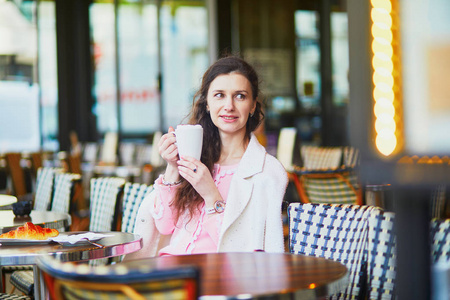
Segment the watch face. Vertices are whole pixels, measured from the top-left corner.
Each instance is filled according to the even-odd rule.
[[[222,201],[216,201],[214,207],[217,213],[221,213],[224,212],[225,208],[225,203]]]

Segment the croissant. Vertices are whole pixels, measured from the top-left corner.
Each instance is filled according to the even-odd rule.
[[[28,221],[24,226],[19,227],[14,230],[8,232],[1,235],[0,234],[0,238],[9,239],[24,239],[41,240],[45,240],[51,237],[55,237],[59,235],[59,231],[55,229],[43,228]]]

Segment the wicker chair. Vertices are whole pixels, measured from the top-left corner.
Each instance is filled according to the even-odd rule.
[[[376,211],[370,214],[369,218],[368,245],[367,251],[368,271],[368,299],[382,299],[387,300],[395,298],[395,280],[397,267],[396,262],[396,240],[394,232],[394,226],[395,214],[391,212]]]
[[[144,265],[138,270],[129,271],[125,265],[112,269],[107,266],[95,267],[91,267],[84,264],[63,263],[49,256],[40,258],[37,263],[43,274],[44,282],[48,290],[52,300],[79,299],[93,300],[102,299],[178,299],[189,300],[197,299],[199,295],[199,271],[196,267],[189,266],[165,270],[156,270]]]
[[[288,208],[289,219],[290,223],[290,238],[289,249],[291,253],[327,258],[343,263],[349,270],[349,284],[345,291],[336,295],[333,295],[329,298],[336,299],[363,299],[365,292],[367,268],[366,260],[367,252],[366,250],[369,227],[369,218],[370,214],[380,209],[372,206],[344,205],[336,205],[291,203]]]
[[[73,193],[73,187],[75,182],[81,179],[80,174],[64,173],[55,172],[52,176],[52,169],[42,169],[41,174],[46,174],[45,176],[46,180],[50,181],[51,176],[55,177],[53,186],[54,190],[52,199],[52,211],[68,213],[70,212],[70,206]],[[34,296],[34,276],[32,266],[11,266],[4,271],[13,272],[10,278],[10,284],[26,295],[32,297]]]
[[[0,293],[0,300],[31,300],[32,298],[25,296],[13,294],[4,293]]]
[[[153,186],[148,186],[145,184],[131,183],[127,182],[125,185],[124,191],[122,223],[121,230],[125,232],[133,233],[136,219],[139,208],[144,198],[153,190]]]
[[[330,148],[302,146],[303,167],[298,167],[291,171],[289,175],[295,186],[300,199],[303,203],[344,204],[354,204],[363,205],[362,191],[357,170],[359,155],[357,149],[350,147],[341,148],[339,147]]]
[[[59,168],[43,167],[38,169],[36,187],[36,191],[34,203],[34,210],[49,210],[51,206],[53,191],[54,181],[55,175],[59,173],[63,173],[63,169]]]
[[[442,262],[447,263],[445,262],[450,262],[450,219],[432,219],[430,227],[431,251],[431,259],[434,264]]]
[[[108,231],[115,230],[117,225],[115,217],[117,214],[118,204],[117,200],[119,197],[125,183],[124,179],[113,177],[106,177],[102,178],[95,178],[91,179],[91,198],[90,196],[91,209],[89,231]]]

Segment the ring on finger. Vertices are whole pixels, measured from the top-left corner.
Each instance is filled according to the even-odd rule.
[[[195,167],[194,166],[193,172],[196,173],[197,172],[197,168]]]

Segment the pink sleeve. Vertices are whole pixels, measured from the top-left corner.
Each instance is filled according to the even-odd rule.
[[[214,213],[216,214],[207,215],[205,212],[204,219],[203,228],[205,228],[207,232],[215,244],[217,246],[219,245],[218,244],[223,217],[224,213],[220,214]]]
[[[175,226],[175,216],[174,212],[172,208],[169,204],[173,201],[178,186],[166,186],[162,184],[162,175],[155,181],[155,187],[158,191],[157,195],[156,200],[152,209],[151,208],[151,212],[155,220],[155,224],[158,230],[161,234],[165,235],[173,233]]]

